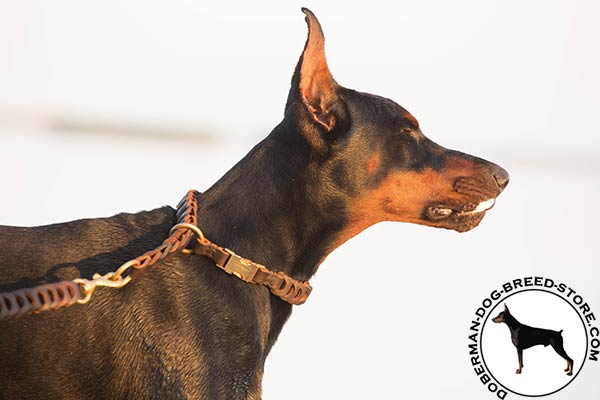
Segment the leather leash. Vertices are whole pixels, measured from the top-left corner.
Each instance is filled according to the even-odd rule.
[[[159,246],[123,264],[115,271],[104,275],[94,274],[91,280],[80,278],[72,280],[40,285],[33,288],[21,289],[10,292],[0,293],[0,320],[15,318],[22,315],[67,307],[76,303],[84,304],[89,301],[96,287],[122,288],[132,280],[131,271],[136,270],[143,270],[174,253],[180,251],[185,254],[198,254],[212,259],[219,268],[245,282],[265,286],[276,296],[293,305],[301,305],[306,301],[312,290],[311,285],[307,282],[297,280],[280,271],[276,272],[270,270],[265,266],[239,256],[231,250],[215,244],[206,238],[197,225],[198,191],[190,190],[177,206],[177,224],[172,227],[168,238]],[[188,245],[195,234],[197,240],[190,246]]]

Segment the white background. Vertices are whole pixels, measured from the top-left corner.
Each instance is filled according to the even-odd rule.
[[[516,349],[511,340],[511,332],[505,323],[495,323],[491,320],[504,310],[504,302],[499,303],[492,311],[483,328],[481,351],[487,367],[494,377],[506,387],[518,393],[535,396],[551,393],[563,387],[573,379],[584,364],[586,348],[586,328],[576,310],[564,300],[554,294],[542,291],[525,291],[509,297],[505,301],[511,313],[520,323],[533,327],[558,331],[562,330],[563,348],[574,361],[573,375],[568,377],[564,371],[568,363],[550,346],[545,347],[540,345],[523,350],[523,367],[521,375],[514,373],[518,367],[518,357]]]
[[[469,323],[480,301],[506,280],[527,275],[543,275],[570,284],[600,313],[598,238],[600,191],[600,147],[598,110],[600,103],[600,3],[593,1],[517,1],[279,2],[115,1],[35,1],[5,0],[0,3],[0,185],[2,192],[0,224],[32,225],[174,205],[188,188],[206,189],[280,121],[293,69],[303,47],[307,30],[299,9],[303,4],[314,10],[324,26],[330,67],[339,84],[395,99],[419,119],[423,130],[435,142],[492,160],[511,172],[511,183],[478,229],[465,234],[404,224],[379,224],[344,245],[325,261],[312,281],[315,290],[307,304],[297,307],[269,358],[264,379],[265,400],[342,398],[491,399],[469,365],[467,339]],[[600,397],[599,366],[589,363],[570,386],[551,398],[592,400]],[[390,250],[376,260],[361,251],[370,245]],[[181,165],[181,173],[165,175],[166,166]]]

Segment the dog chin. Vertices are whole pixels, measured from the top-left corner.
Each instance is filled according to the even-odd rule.
[[[471,230],[478,226],[484,217],[486,212],[481,212],[474,215],[467,216],[456,218],[459,220],[455,222],[453,221],[450,226],[445,227],[445,228],[454,230],[458,232],[466,232]]]

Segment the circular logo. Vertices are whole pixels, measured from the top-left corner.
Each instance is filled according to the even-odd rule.
[[[551,394],[563,388],[575,378],[585,362],[587,339],[585,326],[576,310],[567,302],[555,294],[539,290],[522,291],[509,297],[492,309],[483,326],[480,345],[482,358],[491,375],[505,387],[514,393],[526,396],[541,396]]]
[[[469,331],[469,353],[471,364],[480,380],[495,397],[503,399],[509,396],[538,397],[550,395],[567,387],[578,375],[588,360],[597,362],[600,357],[600,333],[593,312],[582,296],[565,284],[544,277],[527,277],[513,280],[502,285],[501,289],[493,290],[477,309]]]

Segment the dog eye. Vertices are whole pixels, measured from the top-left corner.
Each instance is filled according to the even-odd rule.
[[[417,131],[413,129],[407,128],[404,128],[400,129],[399,134],[405,137],[413,140],[418,142],[421,138],[421,134]]]

